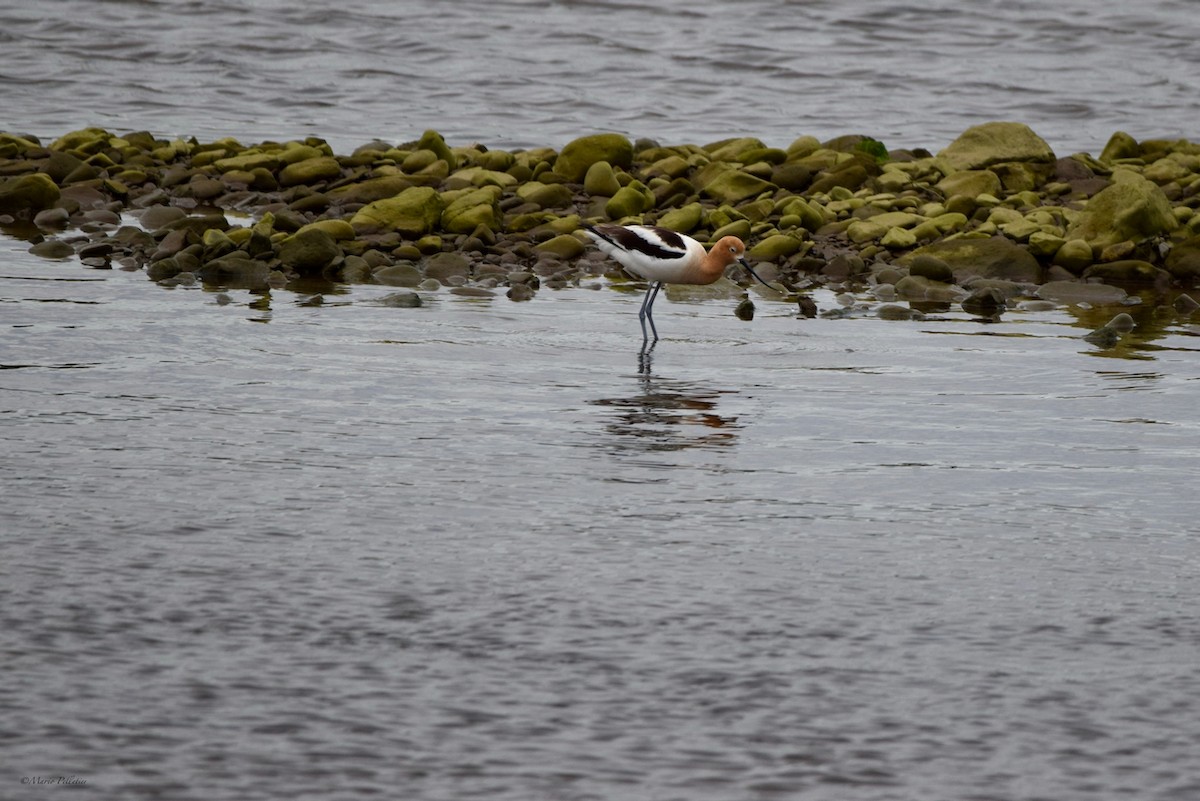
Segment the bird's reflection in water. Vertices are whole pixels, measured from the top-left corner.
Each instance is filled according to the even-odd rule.
[[[736,416],[721,415],[718,408],[721,397],[731,391],[714,389],[690,382],[663,378],[644,371],[635,376],[639,391],[627,397],[603,398],[594,400],[589,403],[611,409],[612,413],[604,429],[616,437],[619,449],[651,452],[673,451],[694,448],[719,448],[734,445],[740,425]]]

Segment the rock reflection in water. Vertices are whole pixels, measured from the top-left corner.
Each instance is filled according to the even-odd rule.
[[[612,414],[604,429],[615,436],[617,449],[652,452],[681,450],[691,448],[727,447],[735,443],[740,424],[737,417],[722,415],[718,410],[719,399],[729,390],[717,390],[690,382],[664,378],[645,372],[636,376],[639,391],[627,397],[603,398],[590,401],[594,405],[611,408]]]

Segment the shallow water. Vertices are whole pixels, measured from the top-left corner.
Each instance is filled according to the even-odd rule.
[[[1200,792],[1195,698],[1200,694],[1200,553],[1194,485],[1200,444],[1194,323],[1172,319],[1108,352],[1082,342],[1093,309],[1011,314],[995,325],[950,311],[923,322],[798,319],[792,306],[758,296],[754,321],[737,320],[731,300],[659,303],[660,342],[648,372],[638,373],[637,294],[585,287],[540,293],[528,304],[434,294],[417,310],[383,306],[384,287],[356,286],[322,296],[279,290],[263,295],[160,288],[141,275],[36,259],[5,239],[0,295],[5,325],[0,376],[2,626],[5,796],[38,798],[17,777],[78,778],[99,798],[215,798],[610,799],[1185,798]]]
[[[538,293],[528,304],[430,293],[421,309],[390,308],[385,287],[298,286],[265,294],[158,287],[142,275],[33,258],[13,235],[0,237],[0,763],[0,798],[43,798],[60,777],[109,799],[645,800],[1176,799],[1200,797],[1200,546],[1195,481],[1200,460],[1198,321],[1140,306],[1007,313],[995,324],[946,308],[921,321],[798,319],[795,307],[755,293],[756,319],[737,320],[732,298],[689,303],[667,292],[655,315],[664,339],[639,373],[637,294],[597,285]],[[1195,137],[1197,21],[1187,2],[994,4],[741,3],[652,4],[513,2],[434,4],[343,2],[335,12],[286,3],[61,2],[3,10],[0,63],[7,127],[50,137],[83,125],[252,141],[318,134],[344,151],[375,136],[404,141],[433,126],[455,143],[553,146],[595,128],[681,143],[749,133],[780,144],[800,134],[871,133],[892,146],[942,147],[968,125],[997,117],[1027,121],[1061,153],[1099,150],[1111,132]],[[1108,350],[1080,338],[1124,310],[1138,327]]]
[[[850,133],[869,134],[894,147],[942,148],[970,125],[1003,118],[1027,122],[1062,155],[1083,151],[1098,154],[1113,131],[1124,130],[1138,137],[1196,138],[1200,106],[1200,20],[1188,0],[1150,0],[1134,5],[1079,0],[966,4],[937,0],[916,4],[865,2],[586,2],[582,0],[497,0],[433,3],[345,0],[333,8],[277,0],[196,2],[181,0],[56,0],[53,15],[34,3],[4,9],[0,35],[0,84],[6,115],[0,126],[52,138],[85,125],[212,139],[233,135],[247,142],[318,135],[345,152],[375,137],[390,141],[415,139],[425,127],[440,130],[452,144],[558,147],[585,132],[613,130],[674,144],[753,134],[781,147],[803,133],[825,138]]]

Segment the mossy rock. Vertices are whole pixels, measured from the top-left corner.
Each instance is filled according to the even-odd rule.
[[[750,238],[752,231],[751,223],[747,220],[742,219],[732,221],[727,224],[720,227],[711,235],[710,242],[716,242],[726,236],[734,236],[740,239],[744,242]]]
[[[990,170],[961,170],[952,173],[937,183],[935,188],[947,198],[955,196],[965,196],[974,198],[982,194],[995,195],[1000,194],[1002,184],[998,175]]]
[[[394,197],[375,201],[360,209],[349,221],[358,234],[394,231],[403,235],[420,236],[433,231],[441,219],[445,204],[438,192],[430,187],[410,187]]]
[[[500,187],[486,186],[456,195],[446,203],[440,219],[442,228],[447,232],[469,234],[482,225],[494,230],[502,218],[498,206],[501,193]]]
[[[696,201],[679,208],[670,210],[659,217],[656,224],[681,233],[690,233],[702,224],[704,216],[703,206]]]
[[[342,204],[362,203],[367,204],[379,200],[396,196],[413,185],[412,179],[404,175],[382,175],[347,185],[329,189],[326,193],[330,199]]]
[[[1055,253],[1051,262],[1075,274],[1081,273],[1083,269],[1091,265],[1094,259],[1091,246],[1084,239],[1067,239]]]
[[[562,234],[534,246],[535,252],[555,255],[566,262],[581,257],[585,250],[585,245],[579,238],[571,234]]]
[[[279,184],[285,187],[301,185],[309,185],[335,179],[341,176],[341,165],[334,157],[322,156],[289,164],[280,170],[278,177]]]
[[[187,216],[167,223],[161,230],[168,231],[186,230],[194,233],[197,238],[202,237],[207,230],[211,229],[228,230],[230,226],[228,221],[223,214],[210,214],[201,216]]]
[[[495,186],[504,189],[510,189],[517,186],[519,182],[515,176],[503,171],[490,170],[480,166],[461,168],[447,178],[447,187],[452,188]]]
[[[779,188],[762,178],[734,169],[727,169],[712,177],[701,189],[704,194],[722,203],[735,204],[767,192],[774,192]]]
[[[1085,207],[1066,231],[1066,239],[1084,239],[1096,251],[1125,241],[1137,243],[1174,230],[1178,225],[1170,202],[1157,185],[1131,170],[1119,169],[1113,173],[1113,183],[1090,199]]]
[[[1195,282],[1200,279],[1200,235],[1185,240],[1176,244],[1167,256],[1164,265],[1167,271],[1175,278],[1190,282]]]
[[[656,161],[643,171],[644,175],[649,178],[656,177],[663,177],[672,179],[677,178],[687,173],[691,168],[689,161],[679,154],[671,154]]]
[[[1050,146],[1027,125],[1016,122],[990,122],[968,128],[946,148],[937,154],[952,170],[970,170],[983,169],[995,164],[1006,162],[1054,163],[1055,156]]]
[[[1085,279],[1098,279],[1107,284],[1124,285],[1166,285],[1170,279],[1170,273],[1148,262],[1134,259],[1129,259],[1105,263],[1094,264],[1086,269],[1081,276]]]
[[[607,161],[597,161],[587,169],[584,179],[584,190],[588,195],[606,197],[614,197],[621,187],[612,165]]]
[[[314,229],[323,231],[336,241],[345,241],[352,240],[357,236],[353,227],[348,221],[341,219],[325,219],[310,223],[301,228],[298,234]]]
[[[631,168],[633,156],[633,145],[627,137],[616,133],[603,133],[578,138],[567,144],[559,154],[554,164],[554,171],[570,182],[576,183],[581,182],[592,165],[602,161],[607,162],[614,167],[626,169]]]
[[[332,236],[324,230],[313,225],[309,225],[282,241],[279,246],[278,255],[283,265],[303,275],[317,275],[336,260],[342,256],[342,252]]]
[[[91,127],[67,133],[50,144],[48,149],[52,151],[80,151],[91,154],[107,147],[109,140],[113,138],[112,134],[103,128]]]
[[[787,200],[780,210],[781,216],[795,216],[799,218],[803,227],[812,233],[830,221],[820,210],[801,198],[795,197]]]
[[[943,302],[957,301],[963,295],[963,291],[951,284],[920,276],[908,275],[896,282],[895,289],[898,295],[909,300],[919,300]]]
[[[426,130],[418,142],[416,149],[422,149],[432,151],[438,159],[445,163],[451,172],[458,167],[458,159],[451,149],[446,143],[441,134],[433,130]]]
[[[711,143],[703,147],[713,161],[747,163],[747,154],[767,150],[766,146],[760,139],[752,137],[738,137]]]
[[[279,168],[281,161],[275,154],[269,153],[255,152],[226,158],[215,161],[213,166],[219,171],[223,173],[239,170],[252,171],[259,168],[264,168],[273,172]]]
[[[61,151],[52,151],[40,170],[49,175],[56,184],[63,184],[66,178],[77,170],[84,166],[84,162],[71,154]]]
[[[1127,133],[1120,131],[1113,133],[1101,152],[1099,159],[1103,164],[1110,164],[1116,160],[1140,158],[1142,154],[1141,148],[1135,139]]]
[[[909,273],[911,275],[945,283],[954,283],[954,274],[952,268],[943,260],[926,252],[916,254],[910,262]]]
[[[574,195],[566,185],[560,184],[544,184],[540,182],[529,182],[517,188],[516,195],[526,202],[532,203],[543,209],[567,208],[572,205]]]
[[[19,215],[25,214],[31,217],[39,211],[53,207],[61,195],[59,188],[51,177],[41,172],[8,179],[0,179],[0,213]]]
[[[804,244],[803,240],[786,234],[775,234],[766,237],[747,251],[749,257],[758,261],[765,261],[772,262],[789,257],[800,251]]]
[[[614,220],[637,215],[647,210],[649,204],[645,195],[641,190],[631,184],[620,189],[605,205],[605,213],[609,219]]]
[[[985,238],[958,238],[932,242],[898,259],[900,265],[911,265],[922,256],[933,256],[948,265],[957,281],[961,282],[971,276],[995,278],[1024,283],[1037,283],[1041,275],[1041,268],[1036,259],[1028,251],[1002,236]]]
[[[203,257],[205,261],[209,261],[221,257],[238,249],[238,244],[224,231],[217,229],[204,230],[201,241],[203,246]]]
[[[283,147],[274,151],[282,164],[288,165],[316,158],[333,156],[332,150],[326,145],[316,146],[309,144],[294,141],[288,143]]]

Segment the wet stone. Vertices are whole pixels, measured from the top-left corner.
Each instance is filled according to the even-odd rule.
[[[413,308],[422,306],[423,302],[420,296],[414,292],[397,292],[385,296],[379,299],[379,303],[383,305],[398,308]]]
[[[65,259],[75,256],[75,249],[69,244],[60,240],[54,239],[48,239],[36,244],[29,248],[29,252],[34,255],[44,258],[51,259]]]

